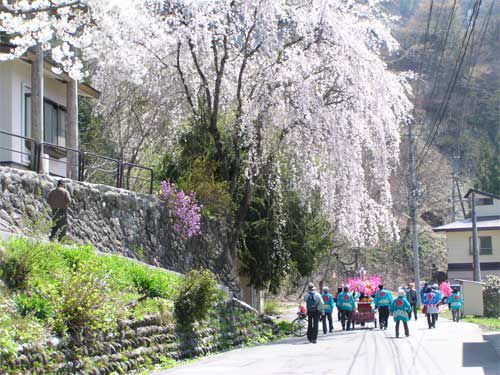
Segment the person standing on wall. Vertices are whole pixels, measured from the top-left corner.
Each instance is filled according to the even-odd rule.
[[[379,313],[380,328],[384,330],[388,328],[389,308],[393,301],[392,295],[388,290],[384,289],[383,284],[379,285],[379,290],[375,294],[374,303],[376,308],[378,309]]]
[[[414,319],[417,320],[417,310],[418,296],[413,283],[410,283],[406,292],[406,298],[409,303],[410,303],[411,309],[408,313],[409,317],[410,321],[411,320],[412,310],[414,315]]]
[[[308,288],[308,293],[305,295],[304,300],[306,303],[307,308],[308,324],[307,336],[309,341],[315,344],[317,341],[318,332],[319,328],[319,321],[320,315],[324,315],[324,306],[322,297],[315,291],[315,287],[313,283],[309,283]]]
[[[328,319],[328,328],[329,328],[328,332],[332,333],[333,329],[333,326],[332,315],[334,307],[334,302],[333,297],[331,293],[329,293],[329,289],[326,285],[323,289],[322,297],[324,306],[324,313],[325,313],[322,320],[323,332],[325,335],[327,332],[327,324],[326,320]]]
[[[57,235],[58,242],[62,240],[66,234],[68,222],[67,215],[67,210],[71,201],[70,194],[65,188],[64,181],[60,179],[57,184],[57,187],[50,192],[47,200],[49,205],[52,210],[52,229],[49,238],[52,242]]]

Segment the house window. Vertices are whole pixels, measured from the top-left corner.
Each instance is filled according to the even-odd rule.
[[[493,205],[494,203],[493,199],[491,198],[476,198],[476,205],[478,206]]]
[[[44,142],[46,142],[61,146],[65,146],[66,116],[66,112],[65,108],[47,99],[44,99],[44,109],[43,107],[44,115]],[[31,94],[25,94],[25,133],[27,137],[31,137]]]
[[[493,251],[492,242],[492,237],[490,236],[480,236],[479,239],[479,251],[480,255],[492,255]],[[472,237],[469,237],[469,255],[473,255],[473,246]]]

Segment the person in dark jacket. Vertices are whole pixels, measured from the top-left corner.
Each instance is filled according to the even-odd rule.
[[[417,320],[417,310],[418,296],[413,283],[410,283],[407,291],[406,292],[406,298],[408,302],[409,302],[411,307],[411,311],[408,312],[409,318],[409,320],[411,320],[411,316],[412,310],[414,315],[414,319]]]
[[[51,230],[49,238],[52,242],[57,235],[58,242],[62,240],[66,234],[68,223],[67,214],[67,210],[69,206],[71,200],[69,192],[65,188],[64,181],[58,180],[57,187],[50,192],[47,200],[49,205],[52,210],[52,220],[53,224]]]
[[[425,293],[426,293],[428,287],[428,283],[426,282],[425,281],[422,287],[421,286],[420,293],[421,301],[425,300],[424,299],[424,297],[423,299]]]
[[[316,344],[317,340],[320,316],[324,316],[324,305],[322,297],[315,291],[315,287],[313,283],[309,283],[308,288],[308,293],[304,297],[304,301],[306,302],[307,310],[308,322],[308,326],[307,335],[309,342]]]

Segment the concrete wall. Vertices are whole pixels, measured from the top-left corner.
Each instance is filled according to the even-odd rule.
[[[93,244],[99,251],[119,254],[138,259],[150,264],[183,273],[195,268],[208,268],[217,274],[222,284],[238,290],[239,280],[232,277],[232,262],[228,261],[227,230],[222,222],[205,220],[202,224],[202,234],[192,239],[185,241],[177,239],[172,228],[174,220],[165,204],[155,196],[136,193],[107,186],[71,181],[67,180],[67,188],[72,198],[69,215],[68,239],[75,242]],[[22,170],[0,167],[0,231],[23,234],[38,237],[47,238],[50,227],[50,211],[46,201],[47,194],[54,188],[57,180],[48,176]]]
[[[465,315],[472,316],[482,316],[484,311],[483,298],[483,291],[484,283],[481,283],[472,281],[460,280],[459,283],[461,286],[462,291],[462,295],[464,302],[462,310]]]

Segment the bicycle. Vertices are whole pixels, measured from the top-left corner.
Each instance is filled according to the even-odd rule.
[[[298,337],[302,337],[306,335],[307,333],[307,324],[308,326],[307,316],[303,307],[299,306],[299,311],[295,314],[297,314],[297,318],[294,319],[291,324],[291,332],[294,336]]]

